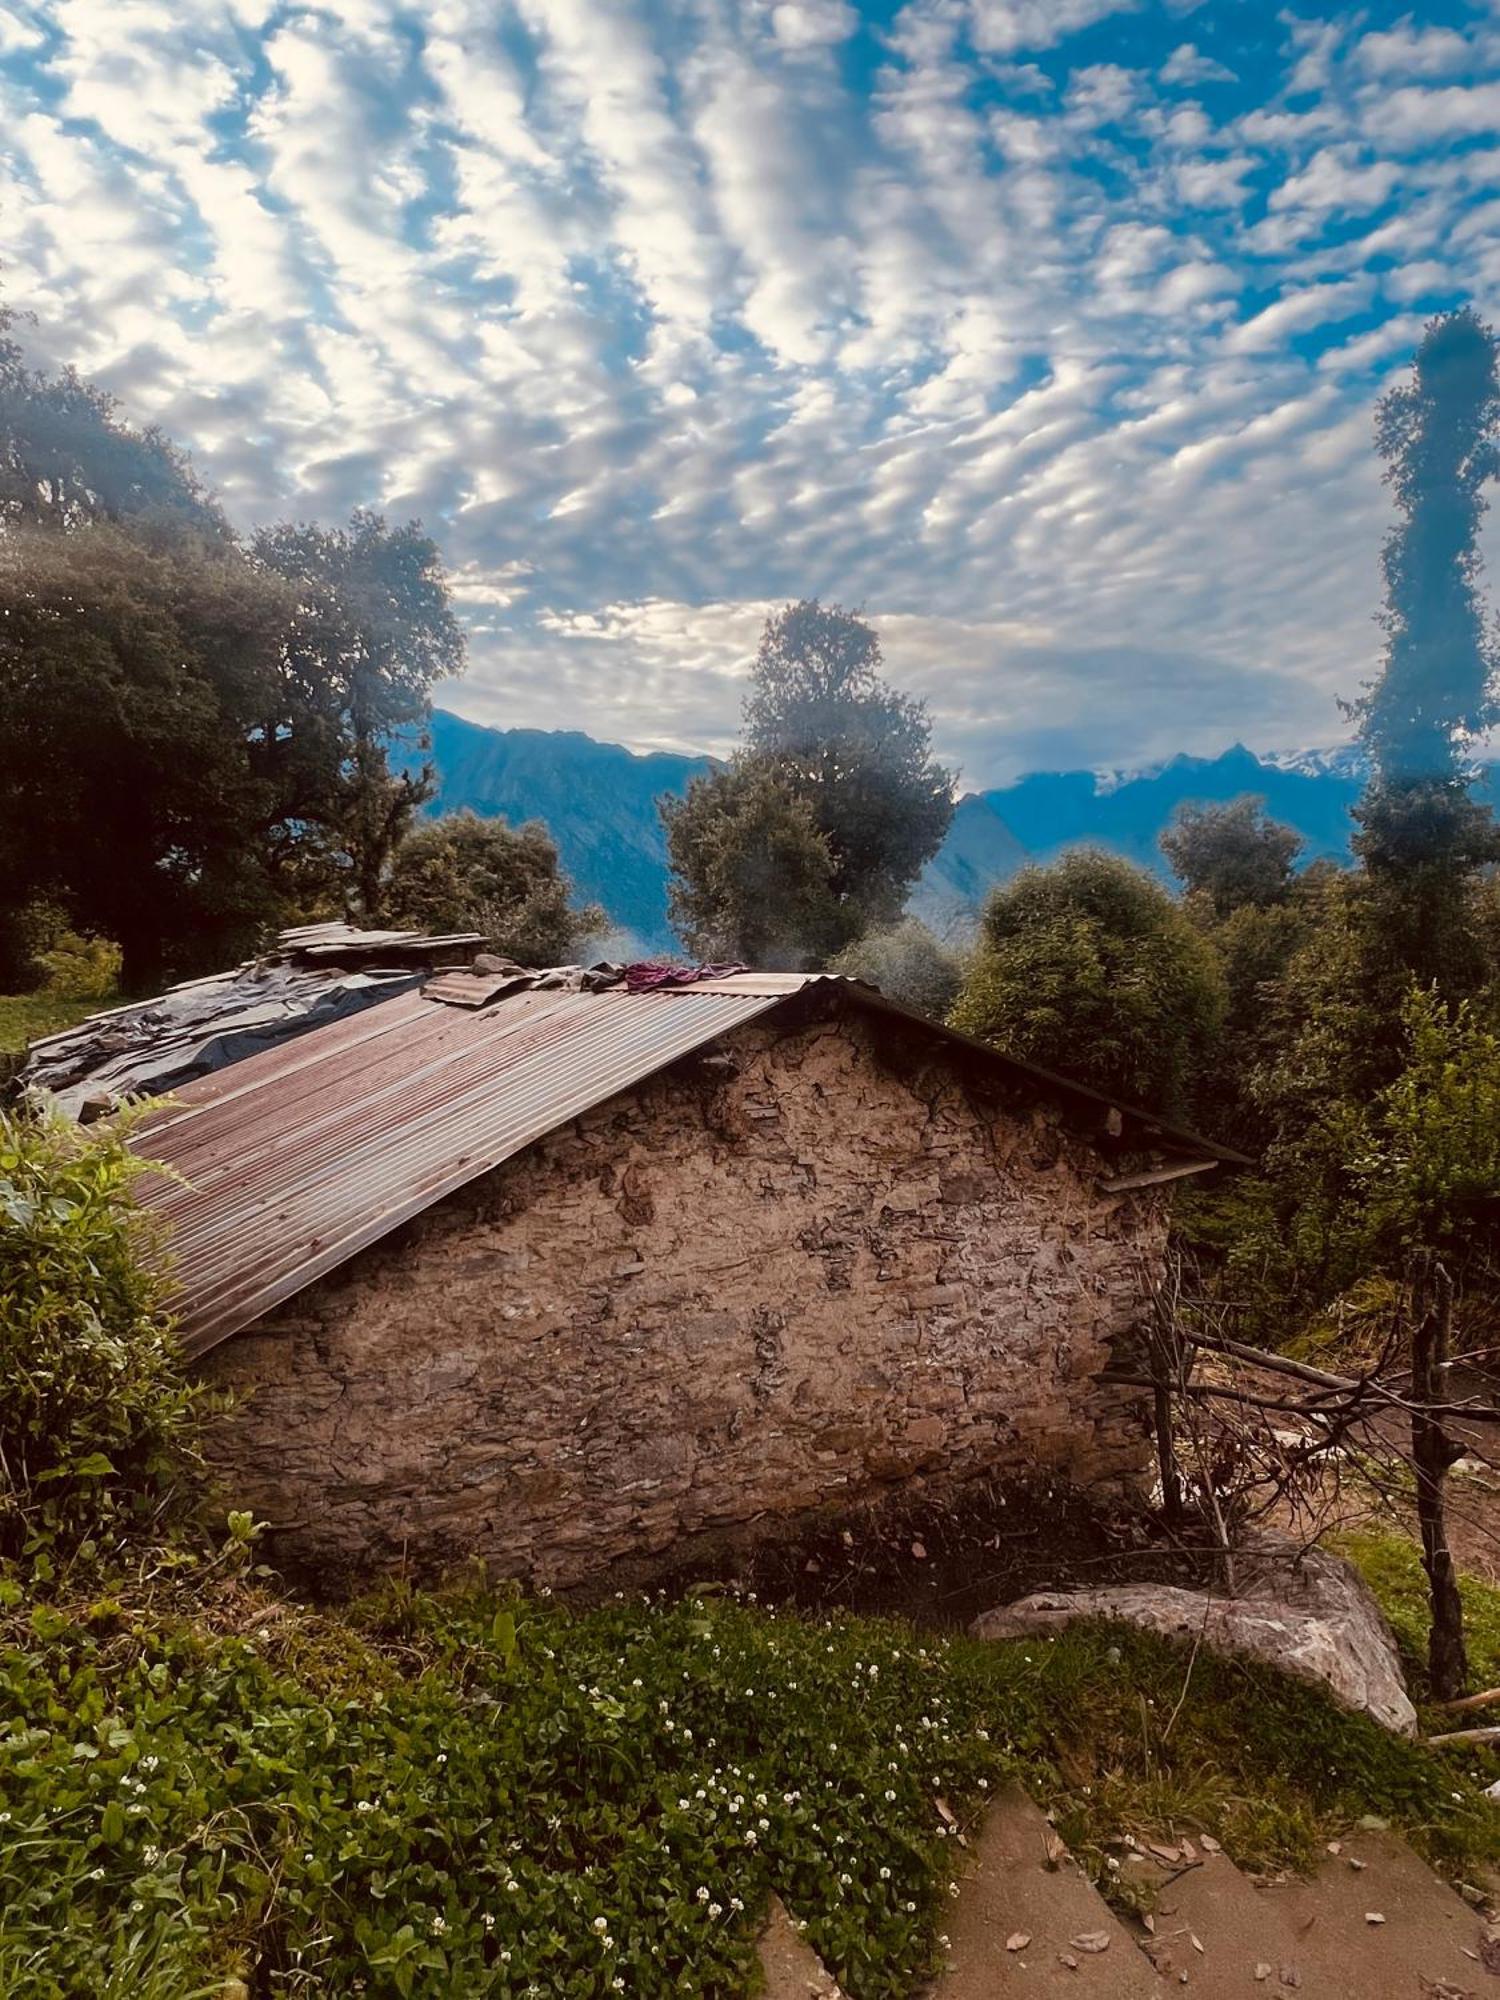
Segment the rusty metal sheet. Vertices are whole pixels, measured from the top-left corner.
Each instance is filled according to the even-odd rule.
[[[202,1354],[430,1205],[559,1126],[777,1004],[785,993],[678,991],[667,994],[529,992],[472,1013],[407,996],[255,1056],[189,1086],[137,1135],[137,1150],[170,1171],[144,1183],[141,1198],[168,1224],[182,1343],[190,1355]]]

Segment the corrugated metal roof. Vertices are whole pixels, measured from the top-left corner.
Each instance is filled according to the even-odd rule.
[[[530,992],[472,1013],[405,996],[192,1084],[137,1137],[138,1150],[182,1178],[151,1177],[143,1198],[170,1226],[183,1343],[189,1354],[201,1354],[453,1190],[497,1165],[557,1126],[775,1005],[785,992],[685,990],[662,994]]]
[[[1175,1147],[1214,1161],[1240,1158],[1173,1126],[946,1029],[858,983],[828,975],[742,973],[649,992],[537,989],[507,994],[479,1009],[442,1005],[414,991],[255,1055],[186,1086],[138,1135],[137,1150],[170,1171],[145,1182],[142,1197],[169,1225],[184,1347],[195,1356],[238,1331],[403,1222],[559,1126],[728,1031],[818,987],[971,1051],[1009,1078],[1129,1120],[1127,1144]]]

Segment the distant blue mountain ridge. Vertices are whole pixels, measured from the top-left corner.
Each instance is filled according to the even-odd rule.
[[[1350,858],[1351,810],[1364,780],[1358,758],[1348,749],[1277,760],[1236,745],[1214,758],[1179,755],[1155,770],[1116,777],[1081,771],[1030,774],[1010,785],[961,797],[945,843],[916,886],[910,907],[942,935],[958,935],[971,925],[988,891],[1030,861],[1045,861],[1074,846],[1096,844],[1170,878],[1156,842],[1179,805],[1261,796],[1271,816],[1296,828],[1306,843],[1302,860]],[[435,814],[467,807],[484,816],[545,823],[581,899],[601,903],[614,923],[645,951],[671,950],[675,942],[667,918],[667,859],[657,801],[714,767],[711,758],[660,752],[642,755],[575,731],[488,728],[438,709],[430,727],[438,791],[427,810]],[[1495,803],[1497,766],[1485,771],[1482,791]]]

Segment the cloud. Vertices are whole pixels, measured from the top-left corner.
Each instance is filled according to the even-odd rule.
[[[734,736],[745,667],[767,607],[805,593],[862,606],[881,623],[893,675],[930,701],[942,750],[977,785],[1036,761],[1125,763],[1242,738],[1264,748],[1328,739],[1372,660],[1386,500],[1371,449],[1371,405],[1408,357],[1426,311],[1461,296],[1500,313],[1500,32],[1493,17],[1441,30],[1383,9],[1362,26],[1327,0],[1307,0],[1243,61],[1218,9],[1154,0],[911,0],[881,11],[838,0],[321,0],[0,0],[0,184],[6,299],[36,315],[24,334],[38,362],[73,362],[186,444],[241,524],[376,505],[425,517],[446,549],[473,664],[448,701],[493,723],[572,724],[642,747],[725,748]]]
[[[1235,72],[1219,61],[1205,55],[1192,43],[1183,43],[1175,49],[1159,71],[1160,79],[1167,84],[1187,87],[1207,83],[1235,82]]]
[[[847,0],[781,0],[771,11],[771,25],[777,41],[784,47],[792,50],[823,49],[845,41],[855,32],[859,24],[858,15]]]
[[[1118,13],[1132,11],[1137,0],[972,0],[972,34],[978,48],[1002,54],[1051,48],[1075,33]]]

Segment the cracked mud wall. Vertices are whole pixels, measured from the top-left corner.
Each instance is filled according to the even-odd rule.
[[[1116,1485],[1145,1465],[1144,1427],[1131,1394],[1097,1383],[1112,1338],[1135,1325],[1164,1240],[1165,1204],[1158,1195],[1102,1196],[1099,1158],[1047,1102],[1005,1103],[949,1062],[903,1056],[883,1030],[854,1019],[788,1032],[754,1025],[566,1127],[444,1202],[206,1357],[204,1372],[241,1399],[215,1448],[231,1492],[276,1525],[276,1558],[335,1577],[403,1558],[426,1570],[477,1554],[496,1572],[559,1585],[729,1535],[762,1534],[808,1510],[863,1503],[904,1479],[1033,1472]]]

